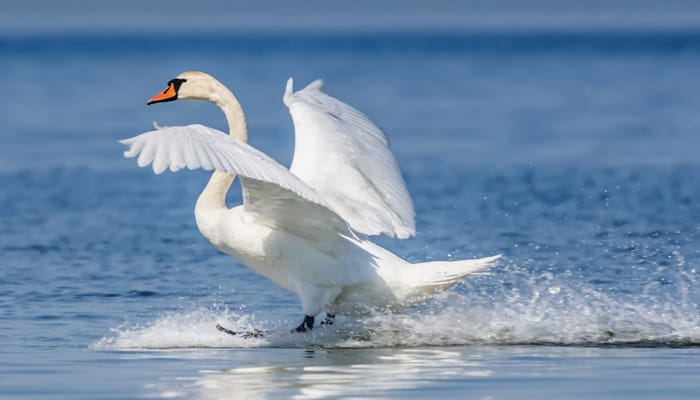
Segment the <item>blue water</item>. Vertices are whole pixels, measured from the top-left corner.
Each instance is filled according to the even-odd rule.
[[[0,84],[4,95],[0,119],[0,398],[312,398],[335,397],[376,398],[699,398],[700,390],[700,169],[696,152],[700,147],[700,31],[488,32],[460,33],[267,34],[125,35],[45,35],[0,37]],[[167,125],[202,123],[226,130],[219,109],[203,102],[176,102],[147,107],[144,101],[180,72],[193,69],[210,72],[235,91],[248,115],[251,143],[287,165],[291,159],[294,131],[281,99],[286,78],[293,75],[298,85],[322,77],[327,91],[364,111],[387,132],[416,206],[418,236],[405,241],[378,239],[382,244],[411,261],[470,258],[502,253],[505,260],[488,275],[476,277],[424,304],[399,313],[354,320],[340,316],[337,325],[304,335],[285,333],[301,319],[299,301],[212,248],[197,232],[191,211],[208,175],[200,171],[155,175],[122,158],[119,140],[151,129],[152,120]],[[246,340],[224,335],[213,329],[217,322],[233,328],[271,330],[267,338]],[[240,191],[233,191],[230,204],[240,203]]]

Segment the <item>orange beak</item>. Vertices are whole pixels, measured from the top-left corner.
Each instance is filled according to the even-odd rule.
[[[162,92],[154,96],[147,101],[147,105],[150,105],[156,103],[162,102],[173,101],[177,99],[177,93],[174,82],[170,82],[167,88]]]

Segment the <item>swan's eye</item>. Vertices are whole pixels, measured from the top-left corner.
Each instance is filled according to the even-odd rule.
[[[186,79],[177,78],[170,80],[168,83],[168,87],[170,87],[172,85],[174,88],[175,92],[179,91],[180,86],[185,82],[187,81]]]

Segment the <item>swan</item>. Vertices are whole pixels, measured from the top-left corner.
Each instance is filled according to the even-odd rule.
[[[124,157],[136,158],[139,167],[151,166],[155,173],[201,168],[214,171],[196,202],[194,212],[198,230],[216,249],[234,257],[249,268],[300,298],[304,319],[293,331],[302,332],[313,329],[316,315],[326,312],[324,323],[332,323],[336,314],[360,315],[370,310],[391,310],[426,300],[429,296],[452,286],[468,275],[482,273],[495,264],[500,255],[469,260],[410,263],[369,240],[368,236],[381,235],[403,239],[415,235],[415,216],[413,204],[385,135],[361,112],[321,91],[323,82],[318,80],[295,93],[291,77],[287,83],[282,102],[289,108],[295,130],[294,157],[289,169],[247,144],[248,131],[242,106],[232,92],[212,76],[200,71],[187,71],[169,81],[165,90],[148,100],[147,105],[184,99],[205,100],[220,106],[228,123],[230,135],[199,124],[161,128],[119,142],[127,146]],[[243,204],[229,209],[224,199],[237,175],[242,187]]]

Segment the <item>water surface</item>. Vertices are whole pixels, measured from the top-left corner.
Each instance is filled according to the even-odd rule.
[[[420,398],[433,397],[696,398],[700,335],[699,238],[700,232],[699,96],[700,36],[695,31],[589,32],[529,34],[502,32],[439,34],[286,35],[204,34],[182,36],[96,35],[1,36],[2,86],[11,97],[0,109],[0,352],[0,396],[11,398],[321,398],[325,397]],[[192,215],[193,204],[208,175],[200,171],[155,176],[123,158],[117,140],[150,130],[152,120],[167,125],[201,122],[225,130],[223,116],[210,104],[180,101],[146,108],[145,101],[182,70],[206,70],[234,89],[248,114],[252,144],[284,163],[291,161],[292,127],[281,100],[285,80],[292,75],[299,85],[324,77],[328,92],[362,109],[387,132],[416,205],[418,236],[406,241],[379,239],[382,244],[411,261],[478,257],[502,253],[505,260],[488,275],[472,278],[431,301],[400,313],[355,320],[340,316],[337,325],[304,335],[286,333],[301,318],[298,300],[212,248],[197,232]],[[236,329],[262,329],[273,332],[265,338],[244,340],[216,332],[217,322]],[[240,203],[240,191],[233,191],[230,204]]]

